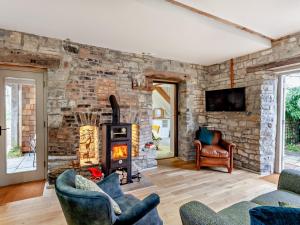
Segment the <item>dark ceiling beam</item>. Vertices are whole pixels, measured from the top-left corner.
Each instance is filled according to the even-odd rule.
[[[223,24],[231,26],[235,28],[249,33],[271,41],[275,41],[276,40],[272,38],[261,33],[257,32],[253,30],[238,24],[232,22],[228,20],[218,17],[214,15],[198,9],[190,6],[188,5],[175,0],[165,0],[168,2],[172,4],[180,7],[191,11],[198,14],[209,18]]]

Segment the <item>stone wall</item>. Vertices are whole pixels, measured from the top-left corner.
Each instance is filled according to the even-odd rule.
[[[0,30],[0,62],[47,67],[47,84],[48,94],[47,103],[48,125],[48,162],[49,176],[54,177],[63,170],[70,167],[70,162],[77,157],[76,152],[79,147],[79,126],[94,124],[100,127],[104,123],[111,121],[111,108],[107,98],[112,94],[116,95],[121,109],[121,122],[127,122],[139,124],[139,141],[140,151],[138,156],[134,158],[134,164],[143,169],[150,168],[156,166],[155,152],[143,151],[143,145],[152,139],[151,130],[152,105],[151,90],[132,90],[132,79],[138,80],[143,83],[148,79],[150,70],[153,76],[158,77],[162,74],[164,78],[180,77],[179,90],[179,157],[185,160],[194,159],[194,153],[192,143],[194,132],[197,127],[197,119],[203,108],[198,102],[203,100],[204,70],[202,66],[151,57],[150,56],[127,53],[50,38],[4,30]],[[101,151],[101,134],[99,146]]]
[[[235,87],[246,87],[246,112],[241,112],[237,113],[233,112],[214,112],[206,113],[198,118],[199,124],[206,123],[223,132],[227,140],[237,143],[237,148],[234,154],[234,162],[236,166],[244,168],[264,174],[272,173],[274,169],[275,150],[276,140],[277,93],[277,77],[275,73],[262,67],[260,70],[247,72],[247,68],[274,62],[299,56],[300,52],[300,34],[296,34],[275,42],[274,41],[272,48],[267,50],[248,55],[234,59]],[[210,66],[205,68],[207,72],[205,89],[210,90],[230,88],[230,62],[228,61],[222,63]]]
[[[274,42],[271,49],[259,52],[234,59],[235,87],[246,87],[246,96],[247,112],[205,113],[205,90],[230,88],[230,70],[229,61],[207,67],[123,52],[28,34],[4,30],[0,30],[0,62],[43,67],[47,67],[47,84],[48,94],[47,103],[48,125],[48,166],[50,176],[54,177],[59,173],[70,166],[70,161],[77,158],[76,153],[79,146],[79,126],[84,125],[95,124],[100,127],[102,123],[111,122],[111,110],[108,100],[109,95],[115,94],[121,107],[121,121],[134,123],[139,126],[139,154],[134,159],[134,165],[139,168],[144,169],[156,166],[155,151],[144,151],[143,147],[146,142],[151,141],[151,130],[152,104],[151,91],[144,89],[132,89],[132,80],[137,80],[142,83],[148,82],[151,77],[168,77],[179,81],[179,135],[178,139],[179,157],[185,160],[193,160],[195,155],[192,144],[195,132],[199,124],[207,123],[224,132],[225,139],[237,143],[237,148],[234,154],[235,165],[262,173],[269,173],[273,171],[275,149],[276,123],[276,104],[277,76],[271,71],[262,69],[255,71],[247,70],[247,68],[294,57],[299,56],[300,52],[300,38],[299,34]],[[100,152],[101,150],[101,135],[100,137]]]

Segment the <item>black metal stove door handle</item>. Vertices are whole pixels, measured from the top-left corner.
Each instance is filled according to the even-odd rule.
[[[0,128],[0,137],[2,134],[2,130],[8,130],[10,128],[4,128],[2,129],[1,125]]]

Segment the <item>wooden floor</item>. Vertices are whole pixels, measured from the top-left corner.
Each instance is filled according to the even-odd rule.
[[[38,181],[25,183],[16,185],[12,185],[5,187],[0,187],[0,205],[6,204],[6,203],[18,201],[31,198],[42,196],[44,190],[45,182],[44,180],[42,181]]]
[[[159,213],[163,220],[165,225],[181,225],[178,209],[181,205],[192,200],[197,200],[205,203],[217,211],[242,200],[249,200],[259,195],[276,189],[276,185],[261,178],[257,175],[241,170],[234,170],[231,175],[227,173],[214,170],[205,169],[198,171],[194,170],[194,164],[184,162],[172,159],[160,161],[157,169],[146,171],[143,174],[153,185],[135,190],[128,191],[141,199],[153,192],[159,193],[161,199],[161,203],[158,208]],[[11,203],[0,206],[0,224],[3,225],[21,224],[26,225],[39,225],[43,224],[56,225],[66,225],[66,223],[53,189],[48,190],[46,189],[43,196]]]

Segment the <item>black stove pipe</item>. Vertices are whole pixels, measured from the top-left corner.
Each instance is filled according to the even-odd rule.
[[[117,101],[115,96],[114,95],[110,95],[109,99],[112,109],[113,113],[112,111],[112,123],[115,124],[119,124],[120,122],[120,108]]]

